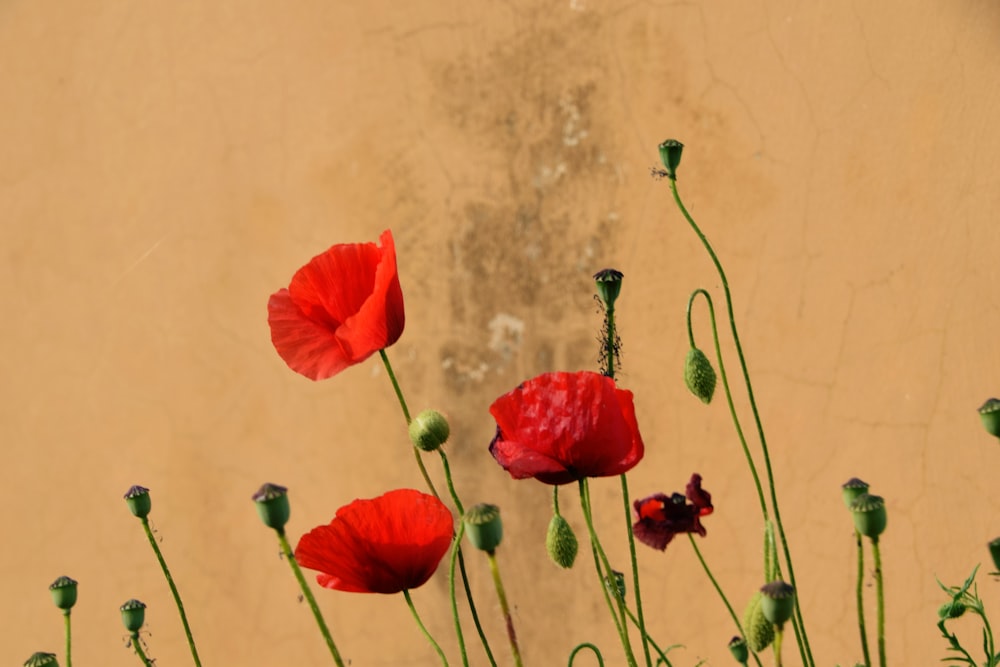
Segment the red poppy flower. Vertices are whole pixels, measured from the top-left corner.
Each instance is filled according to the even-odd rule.
[[[642,459],[644,448],[636,421],[632,392],[617,388],[612,379],[594,372],[582,371],[574,373],[560,372],[543,374],[522,384],[493,403],[489,410],[498,423],[496,435],[490,445],[490,452],[500,465],[516,479],[532,477],[544,483],[558,485],[589,477],[614,476],[628,471]]]
[[[398,277],[394,244],[391,232],[387,230],[380,237],[381,247],[373,243],[335,245],[296,272],[288,288],[274,293],[268,303],[268,319],[273,346],[291,369],[315,381],[327,378],[395,343],[403,331],[405,318],[402,293]]]
[[[633,526],[633,533],[638,540],[651,547],[663,551],[676,534],[683,533],[697,533],[702,536],[706,536],[706,531],[699,518],[711,514],[714,510],[709,493],[701,488],[701,475],[694,473],[686,487],[686,497],[676,492],[670,496],[660,493],[635,501],[634,506],[638,520]],[[691,500],[690,505],[685,500]]]
[[[330,524],[317,527],[301,537],[295,551],[295,559],[304,567],[319,571],[317,581],[323,587],[342,591],[391,594],[419,587],[431,577],[450,545],[453,534],[453,518],[446,506],[435,497],[410,489],[399,489],[373,499],[359,499],[339,509]]]

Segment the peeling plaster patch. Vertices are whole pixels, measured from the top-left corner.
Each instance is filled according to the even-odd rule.
[[[442,367],[445,371],[450,370],[456,374],[477,382],[481,382],[489,369],[489,365],[484,362],[480,362],[477,366],[471,366],[457,361],[452,357],[447,357],[442,362]]]
[[[588,135],[588,130],[579,126],[581,115],[579,107],[567,93],[560,96],[559,103],[560,109],[566,117],[563,127],[563,143],[567,146],[578,146]]]
[[[489,343],[489,348],[501,355],[504,361],[508,361],[521,347],[525,326],[524,321],[506,313],[499,313],[492,318],[488,325],[491,335]]]

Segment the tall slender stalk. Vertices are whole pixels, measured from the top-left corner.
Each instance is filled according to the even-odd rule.
[[[884,629],[885,625],[884,604],[884,579],[880,552],[879,541],[877,537],[871,539],[875,572],[877,603],[877,637],[879,661],[880,667],[886,667],[885,634]]]
[[[515,664],[518,667],[522,667],[522,661],[512,617],[500,573],[496,557],[495,551],[492,550],[487,552],[488,559],[493,580],[498,599],[505,622],[508,638]]]
[[[861,535],[856,529],[857,563],[856,602],[861,646],[863,653],[865,667],[871,667],[871,661],[868,643],[863,600],[863,584],[865,572],[864,567],[864,558],[863,541]]]
[[[429,632],[419,616],[413,603],[410,593],[408,589],[403,589],[403,594],[406,602],[416,623],[421,631],[432,646],[440,658],[444,667],[448,667],[448,661],[442,649]]]
[[[66,667],[72,667],[72,652],[71,648],[72,644],[71,637],[71,609],[67,609],[63,611],[64,618],[65,646]]]

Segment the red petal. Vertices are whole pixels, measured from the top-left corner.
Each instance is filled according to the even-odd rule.
[[[307,318],[299,308],[292,302],[287,289],[281,289],[270,297],[268,304],[268,321],[271,331],[271,339],[276,350],[289,367],[293,370],[313,380],[320,380],[333,376],[353,363],[338,339],[331,330]]]

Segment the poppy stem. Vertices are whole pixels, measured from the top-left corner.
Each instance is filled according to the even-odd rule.
[[[600,650],[594,644],[587,642],[589,643],[583,643],[575,647],[569,656],[568,667],[572,667],[576,655],[583,649],[588,649],[592,651],[597,659],[599,667],[604,667],[604,661]]]
[[[497,595],[506,624],[506,628],[513,658],[516,666],[521,667],[522,663],[512,616],[511,614],[500,573],[496,557],[495,550],[487,551],[488,560]]]
[[[146,655],[141,643],[138,632],[134,632],[130,634],[130,640],[132,647],[140,658],[146,667],[153,667],[153,664]]]
[[[339,667],[344,667],[344,663],[334,642],[314,597],[291,549],[283,529],[275,529],[282,552],[289,564],[317,622],[335,663]]]
[[[765,435],[756,402],[746,362],[735,321],[731,294],[724,270],[711,244],[688,212],[680,198],[675,179],[670,179],[669,184],[676,204],[687,221],[702,243],[713,262],[721,280],[726,300],[728,317],[735,347],[740,363],[750,405],[755,422],[764,460],[770,494],[771,503],[788,572],[790,584],[798,590],[795,579],[791,555],[780,514],[772,468]],[[801,611],[800,605],[796,603],[793,622],[800,650],[805,658],[804,663],[809,667],[815,667]]]
[[[640,588],[640,578],[637,561],[634,536],[632,530],[632,520],[630,496],[627,477],[623,472],[620,477],[626,525],[626,532],[629,549],[636,609],[638,620],[638,628],[640,632],[645,659],[647,667],[652,667],[652,660],[649,645],[649,638],[647,633],[643,611]]]
[[[493,667],[498,667],[496,663],[481,623],[470,586],[466,569],[463,552],[459,545],[457,552],[458,562],[463,581],[464,590],[469,604],[471,614],[482,644],[488,658]]]
[[[865,667],[871,667],[871,663],[864,612],[863,599],[864,563],[864,557],[863,542],[861,534],[856,530],[855,532],[858,558],[856,590],[856,601],[860,638],[863,654]]]
[[[876,583],[877,607],[877,636],[879,660],[880,667],[886,667],[885,635],[884,630],[885,621],[884,612],[884,582],[880,551],[879,542],[878,537],[871,538],[874,564],[874,571]]]
[[[390,379],[401,407],[407,427],[412,420],[403,394],[387,355],[384,349],[380,349],[379,352],[381,359]],[[432,494],[440,500],[440,496],[436,490],[430,478],[422,460],[420,453],[416,446],[412,446],[416,462],[424,480]]]
[[[658,654],[657,667],[662,662],[667,667],[673,667],[667,656],[665,651],[653,640],[653,638],[647,635],[647,638],[654,651]],[[639,628],[639,622],[635,614],[626,606],[625,610],[628,617],[637,628]],[[668,647],[667,651],[671,650],[674,647]]]
[[[450,466],[446,455],[443,448],[439,447],[436,451],[438,452],[441,458],[446,481],[450,494],[458,512],[459,516],[463,516],[466,512],[454,486]]]
[[[160,565],[170,589],[179,613],[194,662],[197,667],[201,667],[200,661],[197,650],[182,602],[177,588],[175,584],[162,554],[153,535],[150,527],[148,518],[143,515],[140,519],[146,535]]]
[[[688,533],[689,540],[699,561],[708,577],[722,600],[739,632],[741,637],[746,638],[744,630],[738,617],[719,584],[712,573],[699,548],[692,533]],[[751,650],[751,654],[759,667],[763,667],[756,653]]]
[[[775,658],[774,667],[782,667],[781,651],[783,634],[783,625],[774,625],[774,632],[773,649]]]
[[[609,592],[614,598],[617,605],[617,614],[609,601],[609,607],[617,627],[629,667],[638,667],[631,645],[624,607],[623,595],[618,586],[615,574],[601,545],[594,526],[587,479],[579,479],[579,485],[581,500],[581,505],[590,536],[592,547],[595,553],[595,562],[602,587],[605,591],[606,597]]]
[[[413,617],[422,632],[440,657],[443,665],[448,667],[448,661],[442,649],[430,634],[421,620],[414,605],[408,589],[404,589],[402,592]]]
[[[66,609],[63,613],[64,617],[65,639],[65,647],[66,667],[72,667],[71,648],[71,609]]]
[[[462,659],[463,666],[468,667],[469,663],[457,605],[457,598],[455,592],[455,573],[457,558],[461,540],[464,534],[465,527],[464,522],[459,522],[459,527],[453,538],[451,549],[449,572],[449,592],[456,635]],[[495,662],[492,663],[496,667]]]

